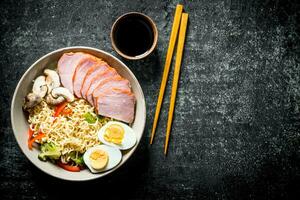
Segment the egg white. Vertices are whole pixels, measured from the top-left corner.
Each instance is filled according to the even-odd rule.
[[[83,159],[86,165],[92,173],[97,173],[107,171],[113,168],[119,164],[122,158],[122,155],[120,150],[114,147],[112,147],[105,145],[98,145],[88,149],[83,156]],[[97,170],[91,167],[90,160],[89,158],[91,153],[96,150],[102,150],[107,152],[108,156],[108,162],[106,166],[103,169]]]
[[[110,122],[109,122],[100,129],[98,133],[98,137],[101,142],[105,144],[110,146],[115,147],[121,150],[126,150],[132,148],[136,143],[136,135],[132,128],[125,124],[120,122],[112,121]],[[120,145],[109,142],[104,139],[104,136],[106,128],[112,124],[116,124],[121,126],[124,130],[124,137],[121,144]]]

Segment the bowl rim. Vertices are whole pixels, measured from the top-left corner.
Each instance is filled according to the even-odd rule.
[[[139,82],[131,70],[127,66],[126,64],[112,54],[102,50],[93,47],[81,46],[71,46],[69,47],[65,47],[57,49],[46,54],[39,58],[24,72],[22,76],[19,80],[12,97],[10,109],[11,110],[10,115],[10,119],[13,132],[16,141],[18,145],[22,152],[25,156],[35,167],[49,175],[56,178],[67,181],[81,182],[82,181],[89,181],[105,177],[118,169],[125,164],[136,150],[143,136],[145,128],[146,122],[146,117],[147,109],[145,101],[145,97],[142,89]],[[42,60],[53,54],[60,52],[69,51],[79,51],[79,49],[99,52],[106,55],[111,57],[122,65],[132,78],[137,84],[136,87],[141,96],[142,103],[145,110],[144,114],[144,118],[142,126],[142,132],[140,138],[135,145],[130,151],[126,153],[128,155],[127,159],[120,163],[114,168],[106,172],[102,173],[102,176],[96,176],[84,179],[68,178],[57,176],[51,173],[47,170],[36,165],[28,156],[23,150],[22,146],[20,142],[16,136],[16,130],[14,122],[14,107],[16,99],[16,95],[18,91],[21,84],[26,76],[31,70],[35,66]]]

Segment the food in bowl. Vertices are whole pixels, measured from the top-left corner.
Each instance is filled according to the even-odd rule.
[[[123,123],[118,122],[114,121],[110,121],[101,128],[98,133],[98,137],[101,142],[109,146],[115,147],[121,150],[126,150],[131,148],[135,145],[136,141],[135,133],[134,132],[131,127]]]
[[[106,145],[97,145],[87,150],[83,157],[85,163],[91,172],[96,173],[103,172],[111,169],[118,165],[122,158],[122,155],[120,151],[116,148],[111,147]]]
[[[32,90],[25,98],[24,108],[29,114],[28,120],[29,124],[28,137],[28,145],[29,149],[35,147],[40,149],[39,159],[42,161],[50,161],[69,171],[77,172],[86,167],[93,173],[100,173],[114,168],[121,161],[122,155],[120,150],[131,149],[136,143],[136,135],[129,125],[133,122],[135,114],[135,97],[131,90],[131,86],[129,81],[118,74],[116,70],[103,60],[90,54],[81,52],[63,54],[58,61],[57,68],[53,70],[49,69],[44,70],[44,74],[35,78]],[[106,133],[102,142],[102,132]]]

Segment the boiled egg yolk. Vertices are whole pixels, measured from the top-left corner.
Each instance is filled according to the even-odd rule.
[[[107,164],[108,162],[108,156],[107,152],[106,152],[102,150],[96,150],[92,152],[89,157],[90,161],[90,163],[92,167],[93,168],[97,170],[103,169]]]
[[[117,124],[113,124],[108,127],[107,127],[105,131],[104,138],[107,142],[111,142],[115,144],[121,144],[124,137],[124,132],[125,132],[122,126],[121,126]]]

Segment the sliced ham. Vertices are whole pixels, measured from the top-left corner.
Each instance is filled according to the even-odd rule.
[[[82,61],[83,60],[91,56],[92,55],[80,52],[75,53],[69,52],[71,53],[66,53],[59,59],[58,64],[58,74],[59,74],[62,85],[66,88],[73,94],[73,79],[76,68]]]
[[[91,105],[96,106],[93,104],[93,100],[92,95],[94,90],[100,83],[106,79],[115,75],[119,75],[118,74],[114,68],[110,68],[108,69],[104,72],[93,79],[91,84],[86,94],[86,99]]]
[[[86,94],[91,84],[95,79],[93,78],[100,76],[105,71],[109,68],[110,68],[107,63],[97,63],[94,67],[93,65],[93,69],[89,70],[86,75],[84,80],[83,83],[81,90],[81,96],[86,99],[88,99],[87,98]]]
[[[98,85],[93,92],[92,96],[93,98],[93,102],[96,108],[97,108],[96,98],[100,95],[105,91],[111,89],[111,90],[115,88],[125,90],[123,91],[127,90],[129,92],[131,91],[130,84],[128,80],[123,78],[119,75],[114,75],[116,76],[110,77],[104,80],[99,84]]]
[[[109,117],[128,123],[132,123],[134,118],[135,99],[134,94],[127,90],[117,89],[113,88],[115,89],[109,89],[101,93],[96,99],[97,105],[97,109],[96,109],[98,114],[101,115]]]
[[[121,77],[114,68],[110,67],[107,63],[96,57],[86,53],[78,52],[74,53],[64,53],[58,62],[58,73],[60,77],[62,85],[79,98],[85,98],[91,105],[95,107],[96,112],[100,115],[113,118],[128,123],[132,123],[134,118],[135,106],[135,98],[133,93],[132,93],[130,84],[128,80]]]
[[[80,93],[84,79],[89,70],[98,62],[101,61],[93,58],[94,57],[89,57],[87,58],[82,60],[78,66],[77,67],[74,74],[73,81],[73,90],[75,95],[79,98],[81,98],[81,93]]]

